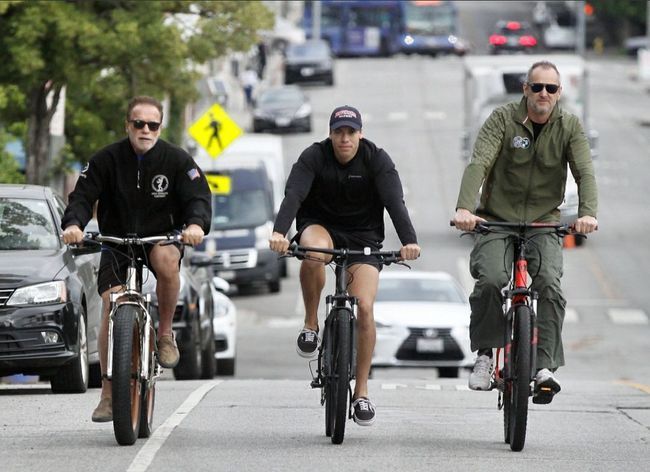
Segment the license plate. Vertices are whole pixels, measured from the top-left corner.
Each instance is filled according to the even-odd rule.
[[[438,353],[443,352],[444,348],[444,344],[442,339],[438,339],[418,338],[416,341],[416,352],[434,352]]]
[[[235,272],[233,271],[217,271],[217,276],[227,281],[232,281],[235,277]]]
[[[289,118],[284,118],[277,118],[276,121],[276,125],[279,126],[287,126],[289,125],[291,121]]]
[[[309,67],[305,67],[301,69],[301,74],[306,77],[314,75],[315,72],[313,68]]]

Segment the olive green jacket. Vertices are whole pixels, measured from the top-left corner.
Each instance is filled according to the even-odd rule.
[[[486,219],[520,222],[558,222],[560,213],[559,207],[563,201],[567,176],[567,163],[578,186],[579,204],[579,216],[597,216],[597,189],[588,141],[577,117],[563,110],[557,105],[537,138],[533,140],[533,127],[527,115],[526,97],[519,102],[513,102],[495,109],[485,122],[478,134],[471,159],[463,174],[457,207],[467,209]],[[477,194],[483,184],[479,205],[476,209]]]

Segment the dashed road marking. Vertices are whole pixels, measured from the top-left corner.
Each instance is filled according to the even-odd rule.
[[[578,314],[576,310],[571,308],[567,308],[565,311],[564,323],[577,323],[579,322],[579,318]]]
[[[608,310],[608,314],[611,321],[617,324],[648,324],[648,317],[646,313],[642,310],[638,309],[626,308],[611,308]]]

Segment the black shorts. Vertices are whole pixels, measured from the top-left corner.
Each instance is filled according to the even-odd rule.
[[[362,250],[368,246],[372,250],[379,250],[383,247],[381,241],[373,240],[366,232],[346,232],[336,229],[329,228],[324,224],[316,222],[310,222],[303,225],[298,231],[291,241],[299,242],[303,231],[309,226],[314,225],[319,225],[325,228],[329,234],[333,242],[335,250],[343,248],[355,250]],[[366,264],[374,266],[381,272],[383,265],[376,256],[368,255],[351,255],[348,259],[348,265],[361,264]]]
[[[111,287],[126,285],[126,273],[131,259],[127,255],[127,246],[106,244],[102,247],[101,254],[97,285],[98,291],[100,295]],[[133,248],[140,271],[145,264],[151,273],[155,276],[155,271],[148,262],[151,251],[155,245],[147,244],[143,246],[134,246]],[[177,243],[172,244],[179,250],[181,256],[179,260],[179,268],[183,253],[183,246]]]

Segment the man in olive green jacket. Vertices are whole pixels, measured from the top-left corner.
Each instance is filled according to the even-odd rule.
[[[477,137],[471,160],[464,172],[453,222],[459,230],[470,231],[481,221],[539,222],[559,222],[559,207],[563,200],[568,166],[578,186],[579,200],[578,218],[573,224],[576,232],[589,233],[597,228],[597,190],[588,142],[578,118],[562,109],[557,103],[561,95],[560,75],[555,65],[545,60],[532,65],[528,72],[521,101],[497,108],[484,123]],[[471,310],[470,335],[472,350],[478,350],[477,360],[469,379],[469,387],[474,390],[489,390],[493,368],[492,349],[503,346],[502,288],[509,282],[510,273],[503,260],[512,260],[512,248],[502,234],[477,235],[470,259],[470,272],[477,281],[470,297]],[[534,403],[549,403],[561,387],[553,372],[564,363],[561,333],[566,303],[561,291],[562,261],[562,242],[556,234],[539,230],[543,233],[535,237],[534,249],[527,254],[530,274],[537,274],[531,287],[538,292],[538,327],[537,372],[533,399]],[[476,209],[476,197],[482,184],[481,199]]]

